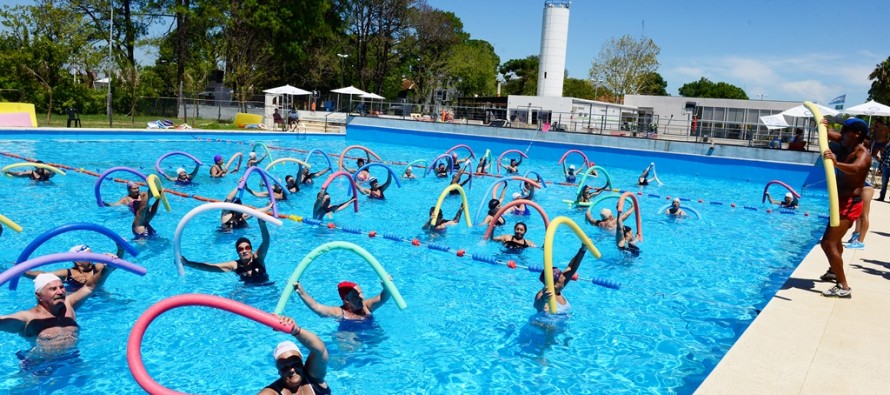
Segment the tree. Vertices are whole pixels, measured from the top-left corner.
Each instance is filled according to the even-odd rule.
[[[449,59],[455,46],[465,42],[469,39],[469,35],[463,31],[462,22],[452,13],[434,9],[423,1],[409,10],[408,18],[410,29],[410,35],[405,38],[405,45],[401,48],[407,52],[412,71],[411,75],[415,86],[415,100],[421,102],[425,107],[433,102],[433,93],[436,88],[442,86],[443,82],[450,80]]]
[[[566,97],[570,97],[593,100],[596,100],[595,97],[598,92],[589,80],[580,79],[568,77],[564,79],[563,96]]]
[[[686,97],[715,98],[749,100],[747,94],[739,87],[723,82],[714,83],[703,76],[700,80],[683,85],[679,90],[680,95]]]
[[[598,56],[593,62],[589,75],[593,79],[603,78],[605,86],[619,97],[628,94],[639,94],[646,81],[647,76],[657,70],[659,63],[657,59],[660,49],[652,39],[646,38],[636,40],[629,35],[625,35],[618,39],[613,38],[603,45]]]
[[[643,82],[639,94],[645,95],[662,96],[670,96],[666,90],[668,84],[659,73],[655,72],[644,74]]]
[[[467,96],[477,95],[482,96],[492,96],[496,93],[497,85],[497,71],[500,60],[491,44],[483,40],[469,40],[465,43],[456,45],[449,60],[448,68],[452,77],[456,77],[458,81],[455,87],[460,92]]]
[[[890,103],[890,56],[888,58],[876,66],[876,69],[870,74],[868,78],[873,81],[871,87],[868,92],[868,100],[874,100],[883,103]]]
[[[536,54],[522,59],[513,59],[509,60],[499,67],[499,73],[505,78],[504,95],[527,95],[531,96],[536,95],[539,64],[539,58]]]

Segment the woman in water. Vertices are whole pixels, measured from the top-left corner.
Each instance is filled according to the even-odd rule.
[[[563,295],[563,291],[565,287],[573,278],[576,273],[586,251],[586,248],[583,244],[564,270],[557,268],[552,268],[553,280],[555,295],[548,291],[546,286],[537,292],[534,302],[535,309],[540,313],[545,311],[550,298],[556,298],[557,310],[556,314],[569,314],[571,307],[569,302]],[[545,275],[543,270],[538,278],[541,283],[545,283]]]

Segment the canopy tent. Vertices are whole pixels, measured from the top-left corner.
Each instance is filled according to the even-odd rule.
[[[783,116],[779,114],[774,114],[776,115],[761,116],[760,119],[763,123],[769,130],[780,129],[790,127]]]
[[[364,95],[369,93],[364,91],[363,91],[351,85],[350,86],[333,90],[330,92],[340,94],[346,94],[350,95],[350,104],[351,106],[352,96],[355,95]],[[338,95],[337,109],[340,109],[339,97]],[[347,109],[347,114],[352,109]]]
[[[277,101],[277,104],[287,109],[294,109],[292,96],[310,95],[313,93],[287,84],[287,85],[269,89],[262,91],[268,95],[279,96],[288,96],[289,100],[285,103],[280,100]]]
[[[858,115],[879,116],[890,116],[890,106],[888,106],[872,100],[872,101],[851,107],[844,110],[845,113]]]
[[[363,99],[367,99],[372,102],[371,103],[371,109],[373,114],[373,100],[380,100],[380,104],[381,108],[380,110],[382,113],[383,100],[386,99],[382,96],[372,93],[367,93],[359,96]]]

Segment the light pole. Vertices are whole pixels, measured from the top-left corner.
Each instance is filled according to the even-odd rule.
[[[113,1],[110,1],[110,12],[109,35],[109,58],[108,73],[107,77],[108,81],[107,100],[107,112],[109,124],[109,128],[113,127],[112,126],[112,102],[111,79],[111,70],[113,63]]]
[[[595,92],[594,99],[596,101],[598,101],[598,88],[600,83],[604,82],[603,78],[598,77],[596,78],[592,78],[590,79],[595,88]]]
[[[764,97],[768,96],[768,95],[764,93],[761,93],[756,95],[759,96],[759,100],[762,101]]]
[[[344,74],[345,76],[344,62],[349,56],[350,55],[346,54],[337,53],[337,55],[340,59],[341,79],[341,85],[345,86],[345,79]]]

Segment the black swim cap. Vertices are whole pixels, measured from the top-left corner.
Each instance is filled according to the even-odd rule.
[[[501,202],[497,199],[491,199],[488,204],[489,209],[493,209],[499,205],[500,203]]]
[[[245,237],[241,237],[236,241],[235,245],[236,249],[240,244],[245,243],[246,243],[252,247],[252,245],[249,239]]]
[[[624,232],[626,233],[632,231],[632,229],[628,226],[624,226],[623,229]]]

